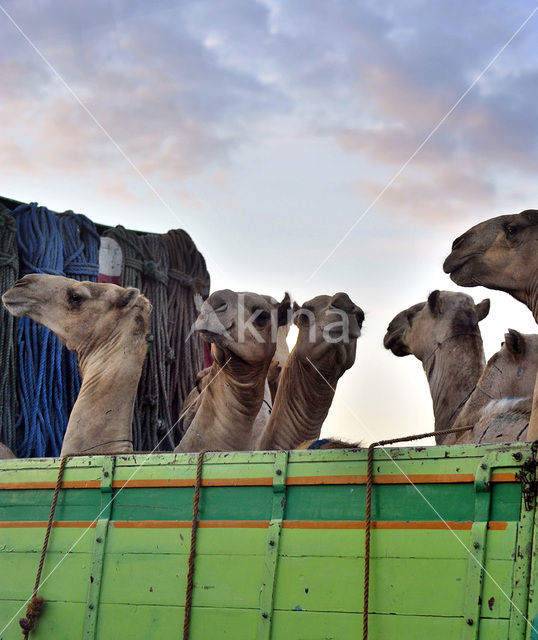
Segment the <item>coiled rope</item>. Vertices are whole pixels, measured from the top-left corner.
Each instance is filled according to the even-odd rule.
[[[374,475],[373,470],[373,453],[375,448],[392,444],[422,439],[433,436],[456,433],[473,429],[473,425],[467,426],[435,431],[422,434],[375,442],[369,445],[367,455],[367,472],[366,493],[365,516],[365,542],[364,565],[363,615],[363,640],[368,640],[369,591],[370,548],[371,536],[371,516],[372,488]]]
[[[210,279],[204,258],[195,245],[189,234],[182,230],[171,230],[162,236],[169,253],[168,314],[168,336],[170,345],[176,355],[170,365],[170,387],[169,391],[170,413],[174,422],[182,414],[184,401],[196,383],[196,375],[204,367],[202,342],[198,335],[192,331],[192,326],[198,315],[201,301],[209,296]],[[178,443],[185,430],[182,420],[174,430],[174,442]]]
[[[12,450],[16,451],[16,433],[15,424],[17,412],[16,371],[15,318],[0,303],[0,441]],[[10,212],[0,204],[0,296],[6,291],[13,286],[18,277],[19,266],[16,239],[16,222]]]
[[[175,446],[171,431],[172,423],[168,399],[170,364],[175,356],[168,342],[168,253],[161,237],[156,235],[140,235],[119,225],[104,234],[116,240],[122,249],[124,265],[122,279],[122,286],[133,286],[139,288],[152,304],[150,340],[148,344],[148,355],[144,363],[135,404],[133,424],[133,445],[135,450],[171,450]]]
[[[97,281],[99,266],[99,255],[100,237],[93,222],[81,214],[75,214],[71,210],[57,215],[57,219],[63,242],[63,255],[64,263],[63,270],[66,277],[81,281]],[[64,390],[63,396],[65,411],[69,414],[77,398],[80,388],[80,380],[77,353],[68,351],[63,353],[62,364],[62,378]]]
[[[19,318],[17,322],[18,364],[17,392],[20,410],[16,427],[22,431],[18,454],[23,457],[38,457],[59,455],[70,412],[78,394],[79,384],[76,361],[51,331],[27,318]],[[96,279],[98,267],[98,237],[89,220],[69,212],[61,216],[33,203],[29,205],[21,205],[12,212],[17,224],[17,239],[19,247],[20,274],[41,273],[56,275],[66,275],[65,270],[66,263],[71,277]]]

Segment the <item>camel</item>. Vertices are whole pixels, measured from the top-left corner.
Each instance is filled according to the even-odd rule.
[[[534,384],[538,369],[538,334],[523,334],[510,328],[505,335],[505,340],[500,350],[490,358],[472,394],[456,420],[454,427],[474,425],[473,430],[457,434],[450,434],[445,443],[485,443],[525,441],[530,417]]]
[[[251,444],[249,448],[253,448],[269,419],[274,401],[281,371],[289,355],[289,350],[286,340],[289,329],[289,325],[278,326],[277,335],[276,350],[268,371],[265,383],[263,401],[252,427],[250,439]],[[207,367],[197,374],[195,386],[185,400],[182,415],[183,428],[186,433],[195,416],[201,402],[201,394],[212,378],[211,367]]]
[[[191,452],[206,449],[217,451],[249,450],[254,422],[262,406],[268,371],[275,354],[278,327],[287,324],[291,305],[288,293],[280,303],[270,297],[248,292],[237,292],[223,290],[212,293],[204,303],[194,327],[205,341],[211,343],[212,366],[201,376],[199,397],[196,401],[196,413],[175,452]]]
[[[455,283],[461,286],[481,286],[506,292],[519,301],[524,303],[531,311],[536,322],[538,321],[538,210],[526,210],[518,214],[498,216],[475,225],[454,241],[451,252],[444,262],[443,268]],[[527,441],[538,440],[538,376],[535,385],[531,420],[527,434]]]
[[[0,443],[0,460],[16,458],[15,454],[8,447],[2,443]]]
[[[364,316],[362,309],[355,305],[346,293],[338,293],[333,296],[325,295],[318,296],[298,307],[294,304],[294,322],[299,328],[297,341],[281,373],[271,416],[255,446],[255,450],[292,449],[309,440],[317,439],[332,402],[338,380],[355,362],[357,340],[360,335]]]
[[[147,351],[146,337],[148,330],[151,305],[138,289],[132,287],[124,288],[113,284],[82,282],[59,276],[39,274],[28,274],[21,279],[1,297],[9,312],[16,316],[28,317],[52,330],[67,348],[77,352],[82,385],[70,415],[61,451],[62,456],[82,453],[97,454],[132,452],[132,420],[135,397],[144,359]]]
[[[384,340],[384,346],[397,356],[401,357],[412,354],[421,361],[429,383],[435,420],[435,432],[451,428],[463,407],[468,400],[485,366],[485,359],[481,335],[478,323],[488,315],[490,306],[489,298],[476,305],[469,295],[461,293],[435,290],[429,296],[427,301],[416,304],[397,314],[389,324]],[[445,444],[447,434],[435,436],[436,444]]]

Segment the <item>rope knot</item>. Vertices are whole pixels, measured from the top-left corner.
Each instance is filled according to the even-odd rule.
[[[34,595],[28,604],[26,612],[26,617],[19,619],[19,624],[22,630],[23,635],[26,639],[29,633],[34,627],[37,620],[41,613],[44,602],[44,598],[35,596]]]
[[[152,278],[158,282],[162,282],[162,275],[159,271],[155,262],[153,261],[144,261],[142,268],[142,273],[146,276]]]

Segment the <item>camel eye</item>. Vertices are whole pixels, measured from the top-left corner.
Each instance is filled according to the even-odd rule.
[[[262,310],[257,316],[254,322],[255,322],[256,325],[261,326],[265,325],[270,316],[269,312]]]
[[[505,229],[506,236],[509,238],[511,238],[515,236],[517,229],[512,226],[507,226]]]
[[[79,294],[74,292],[70,292],[68,295],[68,299],[69,303],[73,306],[79,306],[82,304],[84,297]]]

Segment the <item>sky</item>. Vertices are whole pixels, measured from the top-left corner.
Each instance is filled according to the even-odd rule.
[[[466,291],[478,302],[489,296],[492,312],[481,324],[487,358],[497,351],[509,326],[525,333],[537,332],[529,310],[505,294],[479,288],[460,290],[441,270],[453,240],[472,225],[490,217],[537,207],[538,133],[538,15],[533,2],[410,0],[375,2],[352,0],[188,0],[61,2],[57,0],[0,0],[0,195],[26,202],[36,201],[56,211],[71,209],[101,223],[160,233],[172,228],[186,228],[207,260],[213,289],[251,290],[281,299],[286,290],[300,303],[318,295],[345,291],[367,314],[354,367],[343,376],[321,435],[365,442],[434,430],[431,400],[421,363],[412,356],[397,358],[381,346],[388,322],[401,310],[426,299],[431,290]]]

